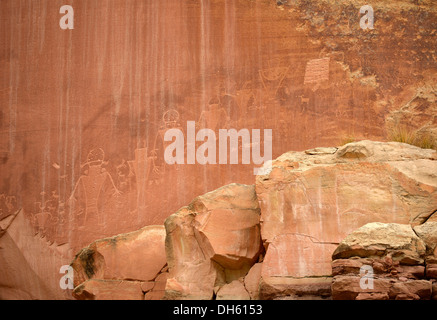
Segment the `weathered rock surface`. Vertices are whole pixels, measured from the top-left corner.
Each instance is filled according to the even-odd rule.
[[[246,289],[243,281],[239,280],[235,280],[230,283],[224,285],[219,288],[216,294],[216,300],[249,300],[252,298],[251,297]]]
[[[142,282],[135,281],[91,279],[86,281],[75,288],[73,292],[74,297],[79,300],[144,300],[144,294],[142,290]]]
[[[353,232],[344,239],[337,248],[332,255],[333,259],[343,259],[357,256],[360,257],[379,257],[389,255],[396,261],[404,265],[420,265],[424,263],[424,258],[426,250],[425,243],[416,234],[410,225],[375,223],[369,223]]]
[[[335,154],[309,155],[303,152],[288,152],[273,161],[271,174],[257,177],[256,188],[262,213],[262,238],[269,242],[277,235],[293,232],[313,237],[323,242],[339,243],[345,236],[357,228],[369,222],[415,223],[419,224],[430,218],[437,206],[437,152],[395,142],[386,143],[371,141],[362,141],[341,146]]]
[[[262,267],[262,263],[255,263],[257,264],[253,265],[244,279],[244,285],[249,294],[251,299],[254,300],[258,300],[259,298],[259,287],[261,276]]]
[[[427,250],[427,254],[429,255],[433,255],[437,258],[437,222],[433,222],[429,221],[425,223],[414,227],[414,232],[425,242]],[[435,212],[433,216],[436,214]]]
[[[71,290],[63,290],[60,286],[61,277],[65,274],[60,273],[61,267],[70,263],[70,253],[66,246],[48,242],[47,239],[35,233],[32,226],[24,214],[23,209],[1,220],[0,221],[0,300],[42,300],[46,299],[55,300],[72,299]]]
[[[156,278],[154,282],[154,287],[146,292],[145,296],[145,300],[160,300],[164,298],[166,285],[168,277],[168,272],[164,272],[159,274]],[[145,292],[144,287],[142,287],[143,292]]]
[[[83,300],[104,299],[135,299],[158,300],[162,298],[167,278],[165,246],[165,226],[147,226],[137,231],[96,241],[80,251],[71,264],[74,271],[74,283],[75,289],[73,293],[76,298]]]
[[[71,264],[75,272],[74,280],[76,285],[88,279],[136,280],[141,281],[149,281],[154,280],[166,263],[165,244],[165,231],[164,226],[147,226],[137,231],[100,240],[94,242],[79,252]]]
[[[420,300],[428,300],[432,298],[433,292],[433,281],[425,271],[428,267],[425,261],[426,255],[425,242],[415,233],[410,225],[375,223],[369,223],[353,232],[343,240],[333,254],[332,271],[333,275],[332,288],[332,298],[336,300]]]
[[[254,186],[232,184],[195,198],[188,207],[184,207],[166,220],[165,225],[167,233],[166,242],[167,259],[169,268],[169,278],[166,289],[166,299],[212,299],[214,287],[229,283],[245,275],[256,261],[261,251],[261,240],[259,222],[260,214]]]
[[[297,278],[331,276],[331,259],[332,251],[336,249],[336,244],[325,243],[321,243],[315,238],[299,234],[283,234],[275,237],[271,243],[269,243],[267,253],[263,262],[262,275],[265,280],[268,277],[285,277],[292,276]]]
[[[305,152],[285,154],[273,162],[272,171],[267,175],[257,177],[256,186],[231,184],[198,197],[167,219],[165,223],[165,258],[164,253],[164,227],[146,227],[136,232],[94,242],[78,254],[72,265],[76,272],[75,281],[80,282],[75,291],[75,297],[89,299],[104,297],[106,293],[96,293],[95,284],[88,279],[108,279],[126,282],[128,297],[135,294],[138,281],[145,299],[216,299],[220,300],[271,299],[353,299],[361,300],[386,299],[432,299],[437,269],[434,216],[437,184],[434,180],[435,152],[397,143],[384,143],[363,141],[336,148],[319,148]],[[136,261],[134,257],[145,247],[150,247],[153,256],[160,257],[160,263],[147,265],[148,256]],[[131,266],[137,265],[148,266],[150,270],[139,270],[120,265],[119,256]],[[363,287],[364,275],[372,275],[372,288]],[[99,286],[109,288],[115,282],[98,282]],[[357,226],[343,239],[338,239],[354,226]],[[419,168],[413,167],[418,160],[425,163]],[[364,285],[371,283],[368,278],[364,278]]]
[[[434,212],[437,207],[437,153],[433,150],[428,150],[401,143],[386,143],[370,141],[360,141],[337,148],[316,149],[305,152],[289,152],[274,160],[270,174],[256,177],[256,190],[261,210],[261,233],[267,250],[262,269],[263,285],[267,285],[272,277],[284,278],[291,277],[298,278],[331,276],[331,256],[337,246],[349,233],[370,222],[380,222],[419,225],[426,221],[432,222],[435,218]],[[422,263],[426,245],[419,239],[416,247],[408,247],[407,242],[395,258],[411,264]],[[394,230],[390,234],[394,241],[398,241],[397,236],[403,238],[406,231],[411,238],[417,237],[409,225],[404,229]],[[386,234],[380,237],[384,242],[374,248],[375,254],[385,252],[384,241],[392,241],[384,238]],[[374,235],[366,234],[371,242]],[[397,231],[405,232],[397,235]]]

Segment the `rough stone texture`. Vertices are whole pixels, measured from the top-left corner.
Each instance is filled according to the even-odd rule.
[[[430,279],[437,279],[437,258],[436,258],[435,254],[432,256],[428,256],[425,261],[426,269],[426,277]]]
[[[388,295],[391,285],[391,281],[388,279],[374,279],[373,285],[373,289],[369,289],[365,290],[361,289],[360,284],[360,277],[348,276],[335,276],[332,282],[332,298],[335,300],[355,300],[360,293],[368,293],[377,294],[377,296],[384,295]]]
[[[289,1],[280,6],[273,0],[249,1],[213,1],[205,8],[201,3],[185,0],[154,4],[136,0],[129,3],[116,3],[106,0],[95,3],[79,0],[74,3],[77,24],[75,30],[60,30],[59,25],[60,11],[48,0],[24,10],[29,4],[23,0],[6,0],[1,2],[2,22],[0,68],[5,71],[0,83],[0,102],[5,108],[0,117],[1,192],[16,197],[17,202],[33,217],[50,212],[40,231],[59,243],[61,238],[77,250],[97,239],[160,223],[195,196],[231,182],[251,183],[251,168],[237,166],[224,172],[213,167],[195,165],[163,170],[161,146],[166,112],[176,110],[179,115],[177,126],[183,127],[187,120],[198,121],[209,100],[218,97],[229,119],[229,125],[238,128],[273,128],[275,133],[273,158],[289,150],[300,150],[337,144],[346,136],[353,135],[358,139],[385,139],[387,130],[399,124],[419,130],[435,131],[435,59],[432,55],[436,11],[431,0],[416,2],[405,0],[389,3],[378,1],[378,28],[362,31],[358,21],[359,4],[355,1],[341,1],[327,5],[326,1]],[[89,170],[87,154],[100,148],[106,153],[99,170]],[[100,214],[105,218],[102,227],[96,228],[83,219],[86,211]],[[95,197],[85,178],[106,184],[101,197]],[[197,182],[175,184],[171,178],[188,176]],[[211,111],[207,126],[223,125]],[[75,220],[59,222],[69,214],[70,208]],[[26,38],[30,33],[35,41],[29,46]],[[90,206],[95,199],[99,201],[99,210]],[[117,21],[109,29],[103,21]],[[157,161],[152,165],[156,148],[159,152]],[[44,204],[50,200],[59,203],[55,206]],[[165,49],[166,43],[172,43],[171,51]],[[79,235],[67,236],[72,230]],[[145,28],[136,28],[142,22]]]
[[[287,153],[274,160],[270,174],[256,177],[256,192],[260,201],[262,237],[267,248],[262,273],[265,285],[271,277],[292,277],[331,276],[331,256],[339,243],[351,232],[369,222],[388,222],[417,225],[433,218],[433,213],[437,205],[437,154],[432,150],[427,150],[401,143],[385,143],[370,141],[360,141],[340,147],[336,150],[332,148]],[[416,239],[420,248],[419,253],[405,243],[403,250],[398,250],[398,256],[393,258],[408,260],[410,264],[423,263],[424,245],[417,237],[410,226],[399,231],[408,232],[410,238]],[[384,253],[385,246],[375,246],[375,255]],[[397,229],[390,232],[395,242]],[[369,242],[374,238],[369,234]]]
[[[429,221],[425,223],[414,227],[414,232],[425,242],[427,249],[427,254],[432,255],[434,255],[437,259],[437,251],[436,253],[437,245],[437,222],[433,222]],[[434,212],[433,217],[435,214]]]
[[[393,299],[402,300],[430,300],[432,293],[432,282],[425,280],[412,280],[408,281],[402,282],[397,282],[392,285],[389,292],[389,297]]]
[[[257,177],[256,189],[262,213],[262,238],[269,242],[277,235],[294,232],[316,238],[321,242],[338,243],[348,234],[357,228],[369,222],[422,223],[431,216],[437,206],[437,153],[432,150],[427,150],[396,142],[386,143],[371,141],[361,141],[343,146],[334,154],[310,155],[303,152],[288,152],[274,160],[270,174]]]
[[[389,300],[389,297],[387,293],[359,293],[355,300]]]
[[[166,263],[165,240],[166,235],[164,226],[147,226],[137,231],[100,240],[94,242],[79,252],[71,264],[74,270],[74,280],[76,286],[88,279],[136,280],[141,281],[149,281],[154,280]]]
[[[270,277],[283,277],[292,276],[298,278],[331,276],[331,260],[332,252],[336,249],[336,244],[320,243],[317,239],[303,235],[297,234],[283,234],[275,237],[268,247],[267,253],[263,262],[262,273],[263,278]]]
[[[217,291],[216,296],[216,300],[250,300],[251,298],[248,292],[245,287],[244,282],[240,280],[235,280],[230,283],[224,285]]]
[[[60,273],[61,266],[70,264],[68,247],[48,242],[46,238],[42,237],[34,231],[32,226],[26,218],[22,210],[18,212],[0,220],[0,300],[41,300],[48,299],[53,300],[72,299],[71,290],[62,290],[60,287],[60,281],[63,274]]]
[[[334,259],[342,259],[357,256],[365,258],[370,257],[379,257],[389,255],[395,260],[405,265],[418,265],[423,264],[426,251],[425,243],[416,234],[410,225],[404,225],[392,223],[388,224],[376,222],[367,224],[356,230],[346,237],[335,250],[331,257]]]
[[[244,285],[250,296],[251,300],[258,300],[259,298],[259,285],[261,277],[262,265],[262,263],[255,263],[257,264],[253,265],[244,279]]]
[[[323,277],[313,278],[309,277],[305,278],[273,277],[269,278],[262,277],[260,283],[260,300],[273,300],[277,299],[279,300],[286,299],[295,300],[302,299],[307,300],[330,299],[331,295],[331,289],[332,277]]]
[[[144,295],[142,289],[142,282],[135,281],[91,279],[86,281],[75,288],[72,295],[78,300],[144,300]]]
[[[424,242],[415,234],[411,225],[374,223],[369,223],[353,232],[343,240],[333,254],[332,271],[333,276],[332,287],[332,299],[337,300],[428,300],[432,298],[432,282],[427,275],[425,264],[426,251]]]
[[[74,271],[74,288],[73,295],[76,299],[85,300],[159,300],[163,297],[167,276],[165,245],[165,226],[148,226],[139,230],[96,241],[80,251],[71,264]]]
[[[157,276],[155,280],[155,284],[152,290],[151,290],[145,294],[145,300],[160,300],[164,298],[166,285],[168,277],[168,272],[164,272]],[[144,293],[144,288],[143,291]]]
[[[196,198],[188,207],[184,207],[166,220],[165,225],[167,233],[166,242],[166,248],[169,271],[169,278],[166,289],[166,297],[170,299],[212,299],[214,287],[221,282],[229,283],[245,275],[256,261],[261,250],[261,240],[259,224],[260,212],[254,186],[231,184]]]

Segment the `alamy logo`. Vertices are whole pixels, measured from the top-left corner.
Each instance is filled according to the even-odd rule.
[[[74,29],[74,11],[72,6],[68,5],[65,5],[60,8],[60,14],[65,14],[60,20],[59,24],[61,29],[63,30],[70,29]]]
[[[261,141],[261,129],[253,129],[251,133],[248,129],[242,129],[238,131],[235,129],[220,129],[218,133],[219,154],[217,160],[217,136],[213,129],[200,129],[196,134],[196,126],[195,121],[188,121],[187,126],[186,149],[186,164],[193,164],[197,163],[202,165],[209,164],[239,164],[239,142],[241,138],[241,146],[242,164],[251,164],[251,155],[253,164],[258,165],[264,164],[263,168],[254,168],[254,174],[266,174],[270,168],[272,157],[272,129],[264,129],[264,142]],[[185,136],[182,130],[175,128],[166,131],[164,137],[165,142],[173,142],[166,147],[164,155],[165,162],[170,165],[177,164],[185,164]],[[205,142],[199,146],[196,151],[196,142]],[[262,157],[260,149],[263,143],[264,148],[264,152]]]
[[[372,266],[368,265],[363,265],[360,269],[360,277],[361,275],[360,282],[360,288],[364,290],[369,289],[374,289],[374,271]]]

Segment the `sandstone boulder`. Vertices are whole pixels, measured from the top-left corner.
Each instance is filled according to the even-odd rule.
[[[331,288],[332,278],[330,277],[297,278],[287,277],[269,277],[271,278],[262,277],[260,283],[260,300],[297,300],[301,299],[308,300],[314,300],[329,299],[331,296]]]
[[[331,276],[331,257],[332,253],[336,248],[336,244],[322,243],[315,238],[304,235],[296,234],[283,234],[275,237],[268,247],[267,253],[263,262],[262,273],[262,277],[265,279],[269,277],[285,277],[292,275],[298,278]]]
[[[231,282],[245,275],[256,261],[262,248],[259,223],[260,213],[254,186],[231,184],[196,198],[189,206],[182,208],[166,220],[165,225],[167,233],[166,246],[169,274],[166,290],[166,299],[212,299],[214,287]]]
[[[33,1],[1,0],[0,67],[3,71],[0,86],[0,192],[12,193],[43,230],[45,222],[51,226],[36,237],[20,230],[0,244],[7,252],[1,253],[2,283],[2,297],[11,287],[32,298],[57,297],[56,288],[59,266],[71,262],[76,252],[97,239],[131,231],[150,224],[159,224],[196,195],[234,181],[252,184],[252,169],[244,171],[241,166],[206,166],[199,164],[175,167],[165,165],[162,152],[151,150],[162,141],[163,129],[190,120],[205,119],[207,128],[223,127],[216,111],[207,112],[205,102],[216,95],[234,128],[272,128],[275,135],[273,152],[284,152],[288,149],[301,150],[319,145],[331,145],[353,130],[359,136],[382,139],[386,133],[384,122],[390,128],[402,123],[422,131],[436,132],[437,119],[435,37],[435,0],[368,1],[375,5],[376,29],[363,31],[359,25],[359,7],[365,1],[209,1],[206,7],[204,1],[64,1],[73,5],[76,15],[76,30],[62,31],[59,27],[59,2],[47,0]],[[390,213],[386,200],[378,213],[377,201],[354,205],[356,197],[339,197],[339,207],[332,196],[329,201],[341,221],[352,215],[378,216]],[[74,187],[79,185],[77,203],[69,216],[74,222],[63,222],[63,209],[53,209],[54,219],[45,220],[38,207],[44,211],[46,196],[57,189],[60,205],[69,199]],[[403,189],[387,182],[379,187],[376,179],[368,188],[373,195]],[[106,154],[91,171],[87,155],[91,148],[101,148]],[[61,250],[55,243],[80,248],[67,256],[55,253]],[[357,219],[335,243],[339,243],[348,233],[367,222]],[[402,210],[398,198],[394,195],[394,215],[409,207],[408,200]],[[345,230],[327,225],[320,229],[333,234]],[[84,216],[94,219],[98,216],[105,222],[101,225],[90,223]],[[357,196],[362,198],[368,192],[357,184]],[[315,191],[310,193],[311,207],[317,209],[319,203],[313,201]],[[321,234],[308,234],[291,230],[323,241]],[[423,196],[421,206],[426,207],[431,197]],[[315,220],[307,222],[310,228],[318,229]],[[290,224],[290,220],[278,218],[278,224]],[[46,244],[45,233],[54,245]],[[114,186],[122,193],[114,196]],[[391,171],[378,170],[383,176]],[[104,192],[97,196],[101,185]],[[303,210],[310,216],[315,212]],[[96,156],[89,159],[96,164]]]
[[[392,285],[389,292],[389,297],[393,299],[402,300],[430,300],[432,293],[432,282],[425,280],[411,280],[409,281],[397,282]]]
[[[89,279],[124,280],[150,281],[154,280],[166,263],[165,244],[165,230],[163,226],[148,226],[136,231],[100,240],[94,242],[79,252],[71,264],[74,270],[74,281],[76,286]]]
[[[71,260],[68,246],[50,242],[44,237],[35,233],[31,224],[25,215],[24,210],[20,210],[0,220],[0,300],[42,300],[46,299],[57,300],[72,299],[71,290],[64,290],[60,285],[60,281],[65,274],[61,274],[61,268],[68,265]]]
[[[437,281],[434,281],[432,285],[432,300],[437,300]]]
[[[379,243],[365,245],[367,255],[382,256],[386,249],[397,251],[393,259],[414,265],[423,263],[424,243],[414,233],[409,224],[415,226],[434,219],[433,213],[437,207],[437,153],[433,150],[427,150],[403,143],[387,142],[362,141],[347,144],[338,148],[318,148],[300,152],[287,152],[272,162],[272,169],[268,174],[256,176],[256,191],[261,210],[261,234],[267,250],[262,269],[263,285],[268,286],[270,293],[272,286],[267,283],[275,276],[274,284],[280,282],[279,278],[293,277],[298,278],[331,276],[331,256],[338,245],[347,235],[368,223],[374,222],[406,224],[389,231],[392,238]],[[396,231],[402,232],[399,236],[407,242],[398,243],[392,249],[390,240],[396,242]],[[371,242],[374,235],[376,240],[386,236],[376,234],[369,236]],[[340,248],[335,259],[341,259]],[[351,254],[355,248],[350,246]]]
[[[437,251],[436,253],[437,245],[437,222],[428,221],[425,223],[414,227],[414,229],[415,233],[425,242],[427,249],[427,254],[436,256],[437,258]]]
[[[288,233],[302,234],[316,238],[321,242],[338,243],[347,235],[368,222],[380,222],[410,224],[420,224],[430,217],[437,207],[437,153],[433,150],[427,150],[401,143],[389,142],[360,141],[340,147],[335,153],[287,152],[272,162],[272,170],[269,174],[257,176],[256,189],[262,214],[262,238],[270,243],[276,235]]]
[[[259,287],[261,276],[262,267],[262,263],[256,263],[249,271],[247,275],[245,276],[244,281],[244,285],[250,296],[251,300],[258,300],[259,298]]]
[[[354,256],[363,258],[370,257],[378,257],[390,254],[393,258],[403,264],[407,264],[418,265],[423,264],[425,252],[425,244],[416,234],[410,225],[392,224],[387,224],[375,222],[367,224],[358,229],[349,235],[342,241],[333,254],[333,259],[340,259],[349,258]]]
[[[86,281],[75,288],[72,295],[78,300],[144,300],[144,295],[141,287],[143,282],[135,281],[112,280],[92,279]]]

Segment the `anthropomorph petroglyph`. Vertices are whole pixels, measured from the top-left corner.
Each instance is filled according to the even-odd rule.
[[[85,174],[81,176],[77,182],[68,202],[70,206],[75,206],[79,200],[81,203],[76,214],[83,215],[83,224],[91,220],[98,223],[100,225],[104,223],[102,213],[98,205],[103,201],[103,194],[106,193],[112,196],[121,194],[120,192],[116,187],[111,176],[103,167],[105,154],[102,149],[98,148],[89,152],[86,162],[82,166],[82,168],[87,168]]]

